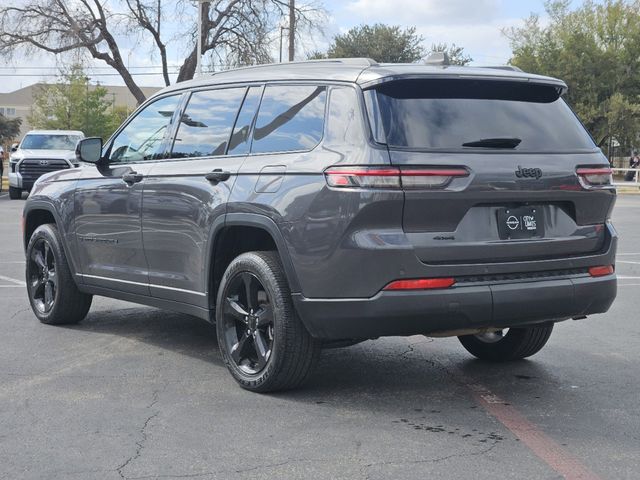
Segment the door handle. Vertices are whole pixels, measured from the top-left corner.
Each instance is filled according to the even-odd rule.
[[[226,181],[231,177],[231,173],[227,171],[223,171],[222,169],[216,169],[211,172],[205,175],[206,179],[215,185],[220,182]]]
[[[136,172],[130,172],[123,175],[122,178],[124,182],[130,185],[142,181],[143,177],[143,175]]]

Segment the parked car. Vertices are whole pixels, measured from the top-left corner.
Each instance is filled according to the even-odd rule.
[[[75,153],[75,148],[78,141],[85,137],[82,131],[52,130],[33,130],[29,131],[17,146],[13,146],[10,157],[8,178],[9,182],[9,199],[20,199],[23,191],[30,191],[38,178],[45,173],[64,169],[68,169],[78,165]]]
[[[85,167],[48,174],[37,181],[23,211],[28,295],[35,315],[45,324],[79,323],[89,311],[93,295],[101,295],[196,315],[215,324],[221,356],[235,379],[246,389],[265,392],[297,387],[310,376],[322,348],[346,345],[367,339],[401,335],[458,336],[466,349],[479,358],[505,362],[533,355],[545,345],[556,322],[606,312],[616,296],[615,254],[618,236],[609,219],[616,198],[608,162],[561,96],[568,89],[561,80],[502,69],[423,65],[378,64],[368,59],[346,59],[243,68],[169,86],[145,102],[103,146],[101,138],[80,140],[77,152]]]

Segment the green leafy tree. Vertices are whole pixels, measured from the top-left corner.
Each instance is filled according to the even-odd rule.
[[[423,57],[426,53],[423,46],[424,38],[416,33],[415,26],[403,29],[399,26],[390,26],[382,24],[356,26],[345,33],[334,37],[333,42],[326,54],[326,58],[369,57],[379,62],[400,63],[408,63],[416,61]]]
[[[418,61],[430,52],[445,52],[449,58],[450,64],[459,65],[465,65],[473,59],[464,53],[464,49],[453,44],[450,46],[445,43],[433,44],[431,50],[425,50],[424,45],[424,38],[416,33],[415,26],[403,29],[399,26],[391,26],[380,24],[355,26],[344,34],[335,36],[331,45],[327,52],[314,51],[307,57],[311,59],[365,57],[371,58],[382,63],[410,63]]]
[[[18,137],[20,132],[20,127],[22,122],[21,118],[8,119],[4,115],[0,114],[0,145],[4,145],[4,143]]]
[[[561,78],[567,82],[569,89],[567,99],[583,122],[598,141],[608,135],[617,138],[625,150],[640,144],[640,83],[637,76],[640,69],[640,1],[606,0],[601,4],[588,0],[575,10],[570,10],[571,2],[567,0],[546,1],[545,8],[550,21],[543,26],[538,15],[529,16],[522,27],[506,29],[502,32],[510,39],[513,53],[510,63],[527,71]]]
[[[55,84],[43,84],[34,97],[34,103],[28,121],[34,128],[45,129],[82,130],[87,136],[95,136],[107,138],[117,127],[122,116],[122,109],[118,109],[107,97],[108,92],[103,86],[91,86],[81,66],[75,64],[67,71],[62,73]]]

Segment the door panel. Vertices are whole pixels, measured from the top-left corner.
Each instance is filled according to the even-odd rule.
[[[83,279],[85,283],[109,288],[124,289],[133,293],[148,294],[148,269],[141,244],[141,233],[140,214],[144,181],[131,184],[125,182],[122,177],[134,171],[143,175],[148,174],[149,165],[139,164],[100,168],[94,166],[86,167],[76,189],[75,195],[76,237],[82,268]]]
[[[207,294],[209,236],[214,225],[226,211],[226,204],[239,169],[245,158],[242,145],[246,143],[247,133],[251,127],[263,87],[245,88],[231,88],[194,92],[191,96],[179,124],[169,161],[156,162],[145,186],[142,214],[142,224],[145,253],[149,267],[150,295],[205,307],[209,306]],[[230,142],[240,155],[226,155]],[[243,107],[237,122],[236,117],[242,103]]]
[[[149,295],[148,278],[148,266],[145,258],[142,240],[141,211],[145,180],[152,166],[151,161],[164,157],[173,119],[182,95],[174,95],[153,101],[141,109],[105,148],[104,158],[96,165],[85,166],[78,182],[74,198],[76,223],[75,230],[83,281],[88,284],[126,291],[132,293]]]

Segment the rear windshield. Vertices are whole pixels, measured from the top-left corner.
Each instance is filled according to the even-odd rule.
[[[74,150],[77,143],[82,137],[73,135],[55,134],[28,134],[23,140],[21,144],[21,149],[46,150]]]
[[[510,151],[545,152],[592,150],[596,148],[594,142],[563,99],[559,97],[560,92],[556,87],[514,82],[471,80],[421,80],[396,81],[383,84],[372,91],[367,92],[367,106],[376,138],[380,138],[391,147],[414,149],[469,150],[504,149]]]

